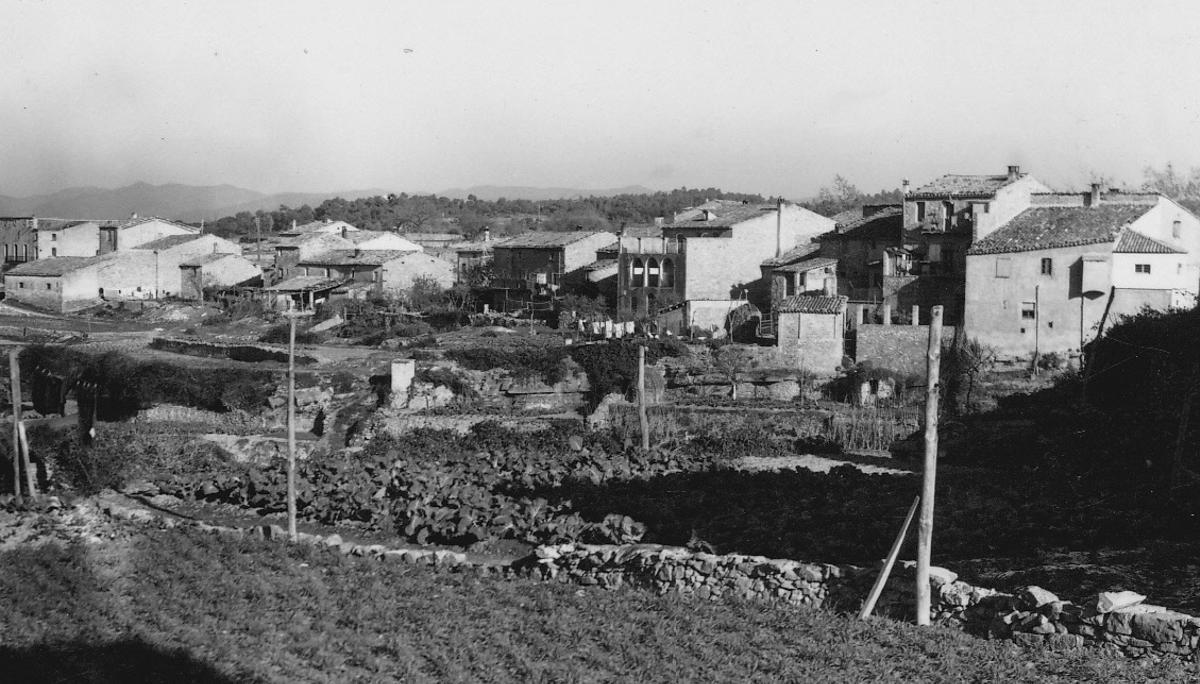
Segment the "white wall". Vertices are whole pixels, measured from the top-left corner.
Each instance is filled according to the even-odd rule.
[[[61,229],[49,229],[39,227],[37,234],[37,244],[39,258],[49,258],[66,256],[85,257],[96,256],[99,252],[99,224],[90,221],[81,224]]]

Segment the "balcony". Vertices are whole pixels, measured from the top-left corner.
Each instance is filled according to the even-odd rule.
[[[625,237],[620,240],[621,248],[625,253],[634,254],[679,254],[684,252],[684,241],[667,238],[641,238]]]

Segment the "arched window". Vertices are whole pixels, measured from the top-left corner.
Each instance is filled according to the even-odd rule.
[[[645,287],[645,270],[643,262],[640,258],[636,258],[632,261],[630,275],[630,287]]]
[[[653,258],[648,259],[646,268],[647,272],[647,287],[659,287],[660,283],[660,273],[659,264],[657,260]]]
[[[674,272],[673,262],[669,259],[664,259],[661,263],[661,287],[674,287]]]

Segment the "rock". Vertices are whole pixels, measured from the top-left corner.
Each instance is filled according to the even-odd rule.
[[[1084,644],[1084,640],[1082,636],[1073,634],[1055,634],[1046,636],[1045,645],[1055,650],[1073,650],[1082,648]]]
[[[582,438],[578,435],[571,435],[568,440],[568,445],[573,451],[578,452],[583,449],[583,442]]]
[[[929,575],[931,586],[938,587],[944,584],[951,584],[956,581],[958,577],[957,573],[941,567],[935,566],[929,567]]]
[[[335,534],[325,537],[323,542],[325,546],[332,547],[340,547],[343,543],[342,539],[339,534]]]
[[[158,494],[160,490],[157,486],[149,482],[143,480],[139,480],[127,484],[121,491],[123,493],[127,495],[131,495],[154,496]]]
[[[321,332],[329,330],[343,324],[343,319],[337,315],[336,315],[326,320],[316,324],[309,328],[309,332]]]
[[[1134,606],[1143,602],[1146,598],[1145,596],[1132,591],[1121,591],[1119,592],[1102,592],[1098,595],[1095,606],[1096,612],[1101,614],[1108,613],[1128,607]]]
[[[1052,593],[1037,586],[1028,586],[1018,590],[1014,595],[1020,608],[1024,610],[1035,610],[1045,605],[1059,601],[1058,597]]]
[[[274,395],[268,398],[268,404],[271,409],[279,409],[285,407],[287,402],[286,397],[282,396]]]

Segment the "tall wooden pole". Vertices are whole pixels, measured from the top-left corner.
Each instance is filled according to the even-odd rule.
[[[645,396],[645,345],[639,346],[638,376],[638,403],[639,421],[641,433],[641,446],[643,450],[649,450],[649,429]]]
[[[288,442],[287,489],[287,506],[288,532],[290,540],[294,542],[297,540],[296,517],[296,449],[295,426],[295,353],[296,319],[295,312],[288,310],[289,324],[287,422]]]
[[[36,488],[36,475],[31,463],[31,459],[28,441],[23,420],[18,422],[18,431],[21,457],[26,479],[26,490],[30,498],[35,500],[37,499]]]
[[[17,350],[9,350],[11,393],[11,397],[13,409],[12,424],[12,445],[13,479],[14,493],[18,500],[21,498],[20,455],[20,442],[19,425],[21,418],[21,403],[20,372]]]
[[[921,497],[916,496],[910,507],[900,529],[886,558],[885,563],[880,574],[872,588],[858,615],[859,619],[865,619],[870,616],[886,584],[915,514]]]
[[[917,625],[930,625],[930,586],[929,575],[933,534],[936,472],[938,449],[938,404],[943,308],[939,305],[932,307],[927,355],[927,391],[925,417],[924,462],[918,531],[918,545],[916,579],[916,617]]]

